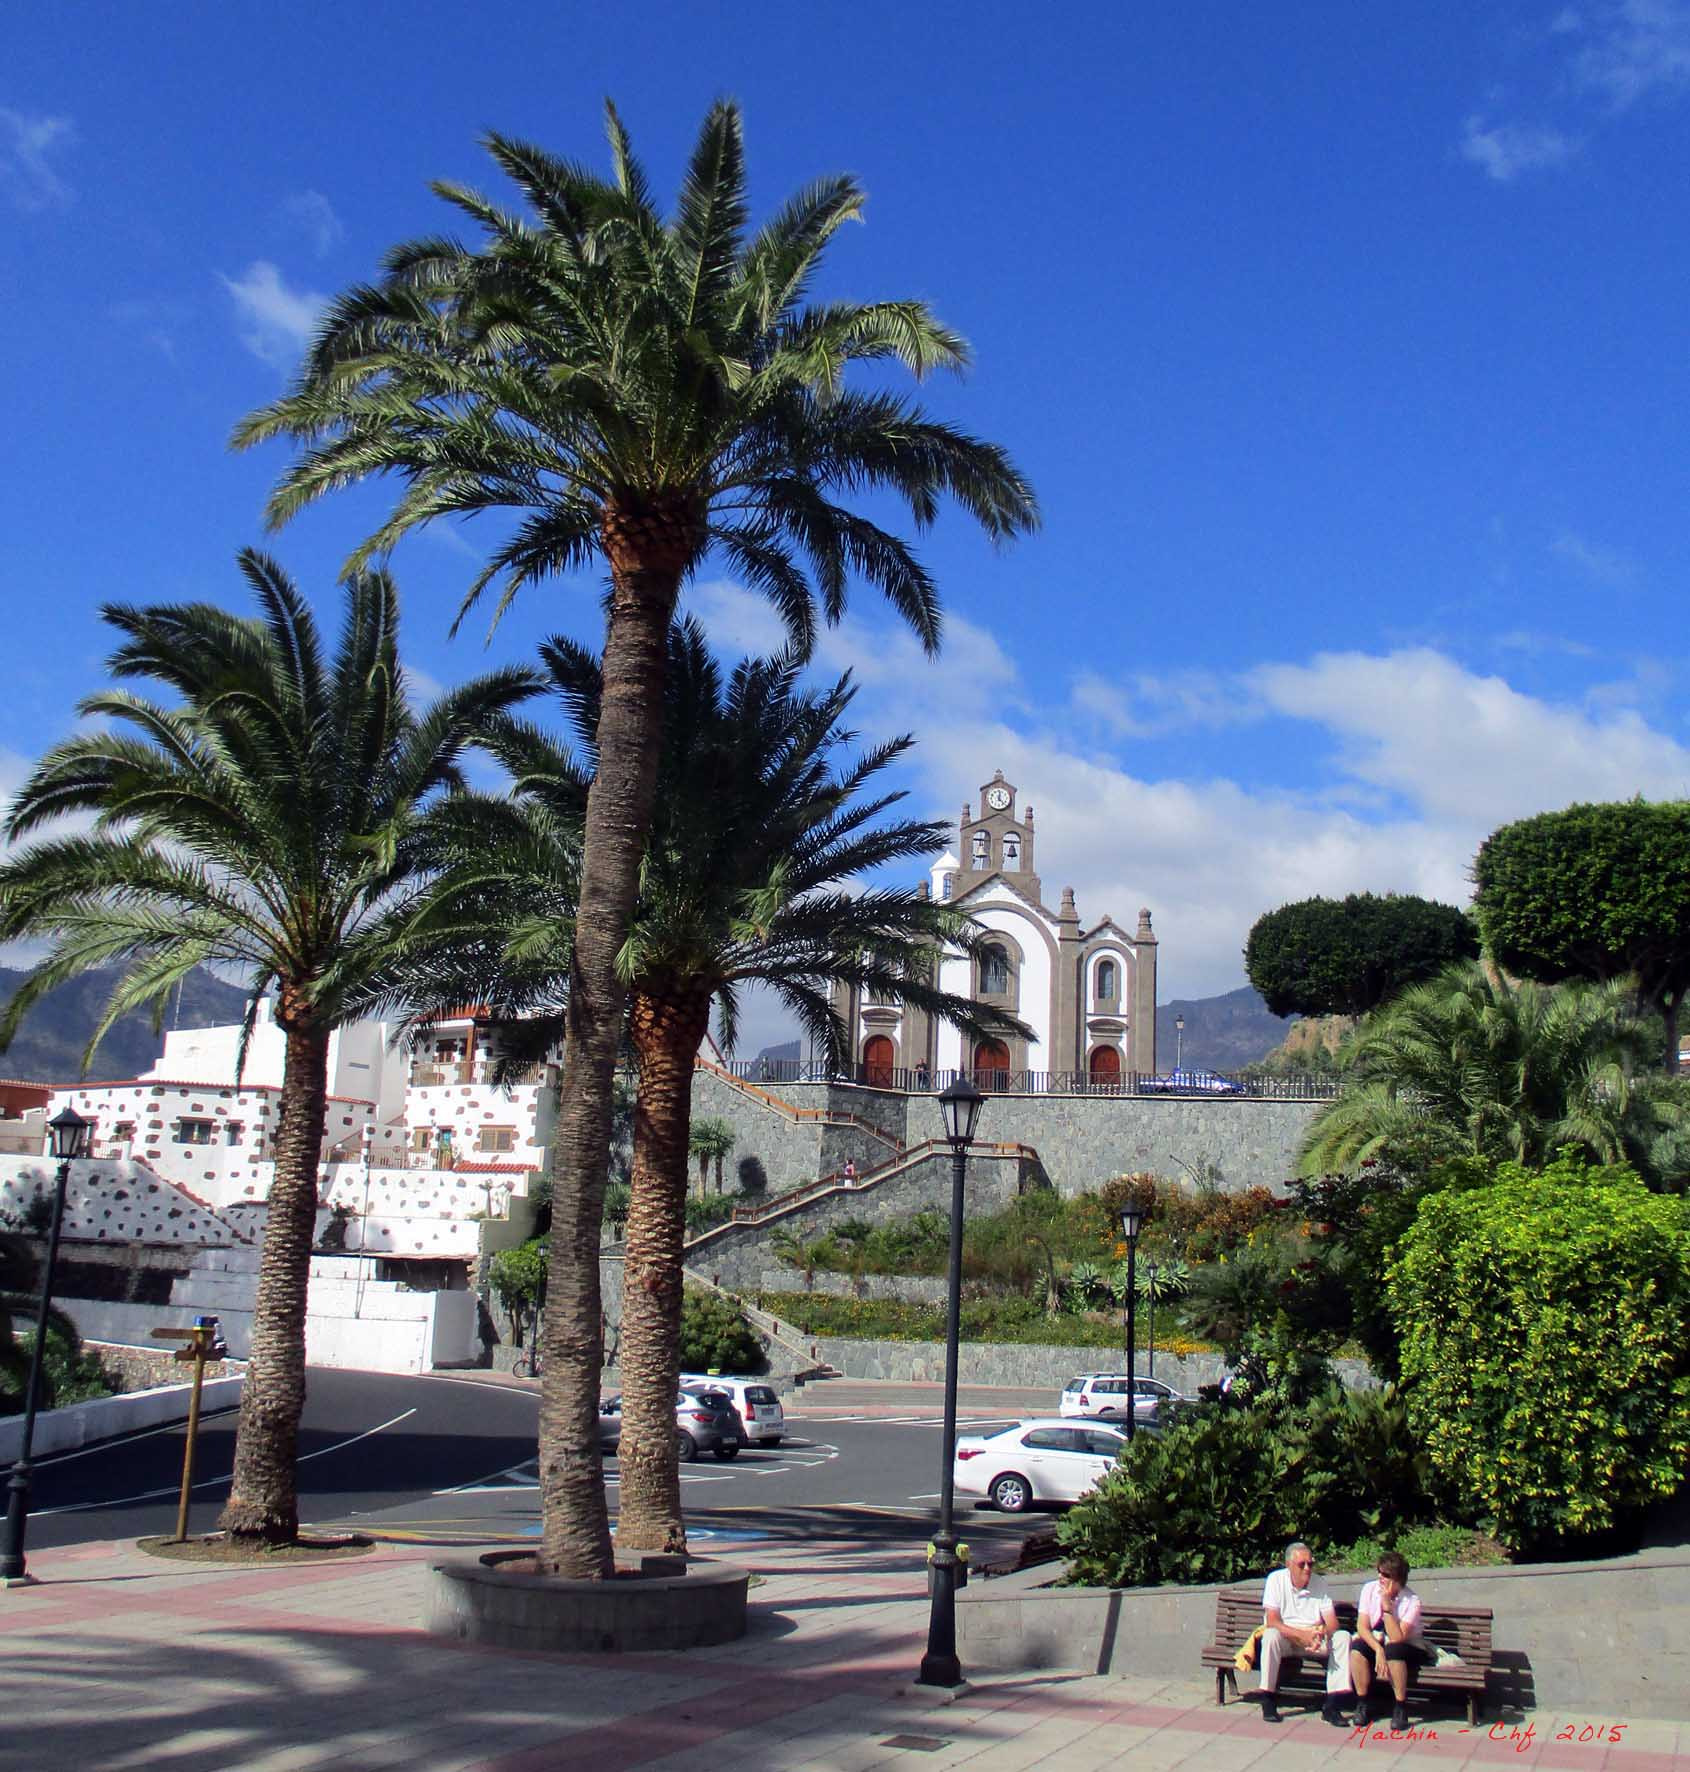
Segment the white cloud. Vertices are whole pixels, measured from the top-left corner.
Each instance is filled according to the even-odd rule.
[[[73,193],[53,165],[51,156],[76,141],[76,128],[69,118],[50,116],[32,116],[0,106],[0,184],[16,208],[29,212],[69,203]]]
[[[1264,698],[1278,713],[1314,722],[1338,740],[1337,766],[1345,775],[1394,792],[1422,820],[1482,836],[1495,823],[1581,800],[1682,797],[1690,793],[1690,751],[1625,710],[1604,716],[1524,695],[1498,676],[1479,676],[1429,648],[1378,656],[1355,653],[1320,654],[1307,665],[1263,666],[1251,675]]]
[[[1583,800],[1690,797],[1690,749],[1652,727],[1613,685],[1566,704],[1534,697],[1424,644],[1383,653],[1332,653],[1255,668],[1236,677],[1146,673],[1123,685],[1084,672],[1063,706],[1035,699],[993,634],[953,615],[937,662],[877,611],[861,612],[818,637],[816,675],[853,667],[862,685],[853,723],[868,737],[914,732],[912,813],[949,819],[1000,766],[1035,810],[1036,858],[1047,903],[1072,884],[1083,920],[1135,923],[1140,906],[1150,907],[1162,945],[1161,995],[1207,995],[1243,983],[1241,951],[1250,926],[1263,911],[1297,898],[1365,890],[1415,892],[1459,905],[1470,898],[1468,871],[1479,842],[1500,823]],[[1125,768],[1098,735],[1136,737],[1182,725],[1214,727],[1265,716],[1300,724],[1321,761],[1300,769],[1307,785],[1272,785],[1276,759],[1257,736],[1238,747],[1236,765],[1212,773],[1158,778]],[[745,654],[778,649],[785,636],[765,600],[720,581],[688,593],[716,646]],[[764,1037],[762,1024],[744,1046],[753,1053]]]
[[[282,216],[291,226],[304,234],[318,257],[325,256],[344,236],[344,227],[326,196],[314,189],[288,195],[281,205]]]
[[[1487,128],[1483,119],[1475,115],[1466,120],[1460,152],[1464,159],[1480,167],[1494,182],[1509,183],[1525,172],[1539,170],[1563,164],[1579,151],[1581,143],[1552,128],[1503,122]]]
[[[1113,737],[1151,737],[1181,730],[1220,727],[1253,717],[1256,711],[1237,679],[1227,679],[1210,672],[1193,670],[1158,676],[1144,672],[1117,683],[1089,670],[1078,673],[1071,687],[1070,702],[1075,713],[1094,722]]]
[[[219,276],[235,303],[241,324],[240,339],[260,359],[277,368],[291,368],[310,339],[329,298],[315,291],[291,289],[274,263],[256,260],[239,280]]]
[[[1552,543],[1552,551],[1561,558],[1571,563],[1597,583],[1609,588],[1620,588],[1635,583],[1640,573],[1636,562],[1617,550],[1597,545],[1572,532],[1565,532]]]
[[[1604,96],[1616,110],[1624,110],[1652,92],[1678,90],[1690,85],[1690,7],[1681,0],[1620,0],[1589,19],[1589,37],[1575,58],[1574,72],[1579,84]]]

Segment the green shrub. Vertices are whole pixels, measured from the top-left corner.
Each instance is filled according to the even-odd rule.
[[[1057,1529],[1075,1582],[1107,1586],[1223,1582],[1259,1575],[1278,1565],[1287,1541],[1302,1536],[1319,1550],[1369,1534],[1393,1534],[1427,1516],[1430,1506],[1421,1484],[1425,1466],[1401,1402],[1386,1394],[1330,1392],[1299,1410],[1216,1406],[1196,1411],[1161,1434],[1140,1434],[1093,1496],[1078,1506]]]
[[[1404,1556],[1413,1570],[1506,1564],[1509,1560],[1506,1550],[1496,1541],[1473,1528],[1440,1522],[1406,1527],[1386,1534],[1365,1536],[1349,1544],[1327,1550],[1321,1559],[1327,1573],[1372,1572],[1385,1550],[1395,1550]]]
[[[512,1343],[523,1343],[537,1311],[544,1308],[548,1258],[548,1241],[543,1238],[533,1238],[515,1248],[503,1251],[493,1257],[489,1271],[489,1283],[510,1324]]]
[[[1651,1194],[1629,1167],[1589,1168],[1566,1152],[1539,1173],[1513,1163],[1463,1165],[1449,1187],[1422,1200],[1391,1271],[1388,1296],[1398,1331],[1411,1416],[1439,1476],[1514,1549],[1609,1528],[1629,1508],[1671,1496],[1682,1484],[1690,1449],[1690,1235],[1684,1202]]]
[[[1226,1582],[1264,1573],[1280,1562],[1285,1544],[1296,1535],[1309,1536],[1286,1478],[1288,1442],[1264,1412],[1216,1407],[1164,1433],[1137,1435],[1115,1471],[1057,1525],[1058,1539],[1068,1558],[1070,1582],[1108,1587]]]
[[[889,1300],[841,1298],[819,1293],[773,1292],[759,1294],[758,1307],[805,1333],[856,1338],[941,1342],[946,1334],[944,1307]],[[1119,1322],[1069,1315],[1047,1316],[1040,1297],[965,1297],[961,1309],[961,1339],[973,1342],[1108,1348],[1120,1359],[1121,1329]],[[1208,1351],[1208,1345],[1159,1331],[1156,1344],[1158,1352],[1179,1353]]]
[[[106,1367],[98,1356],[85,1350],[72,1321],[56,1308],[49,1315],[40,1399],[41,1409],[51,1409],[121,1393],[125,1385],[121,1374]],[[5,1331],[9,1313],[15,1329],[24,1308],[24,1301],[14,1299],[10,1304],[0,1299],[0,1416],[22,1413],[34,1340],[33,1324],[13,1340]]]
[[[686,1371],[728,1375],[759,1371],[763,1363],[762,1346],[741,1313],[726,1299],[714,1293],[688,1287],[683,1296],[680,1332],[681,1368]]]
[[[709,1196],[690,1195],[685,1202],[685,1230],[688,1237],[698,1236],[731,1218],[736,1204],[732,1196],[718,1194]]]

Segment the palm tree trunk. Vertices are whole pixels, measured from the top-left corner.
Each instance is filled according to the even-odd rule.
[[[662,733],[662,693],[669,625],[683,572],[698,542],[695,523],[683,548],[662,530],[663,513],[634,518],[606,509],[604,539],[612,580],[597,740],[597,770],[588,796],[558,1119],[552,1144],[553,1204],[538,1450],[543,1516],[537,1563],[542,1571],[577,1578],[607,1577],[614,1568],[597,1424],[603,1339],[599,1254],[614,1100],[614,1083],[626,994],[616,963],[631,924],[653,805]]]
[[[679,1485],[675,1408],[680,1362],[679,1339],[693,1061],[708,1024],[709,993],[656,997],[637,991],[629,1010],[630,1037],[641,1067],[627,1233],[621,1332],[622,1434],[618,1452],[619,1478],[618,1544],[621,1549],[684,1553],[686,1544]]]
[[[288,1029],[275,1150],[275,1173],[269,1195],[251,1334],[251,1346],[238,1423],[231,1491],[218,1525],[232,1540],[266,1544],[292,1543],[298,1532],[296,1457],[299,1423],[306,1397],[305,1332],[307,1288],[318,1204],[318,1176],[326,1114],[328,1029],[288,1025],[285,999],[278,1017]]]

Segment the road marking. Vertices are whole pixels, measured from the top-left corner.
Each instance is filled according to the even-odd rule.
[[[180,1494],[180,1486],[179,1482],[127,1497],[105,1499],[47,1509],[31,1509],[32,1515],[43,1516],[97,1509],[121,1507],[152,1499]],[[295,1464],[324,1456],[366,1439],[418,1413],[414,1408],[405,1411],[386,1422],[345,1440],[298,1457]],[[196,1490],[227,1485],[232,1481],[232,1473],[206,1478],[195,1482],[191,1487]]]
[[[52,1455],[33,1461],[36,1470],[119,1448],[153,1437],[180,1431],[185,1424],[179,1420],[150,1429],[140,1430],[128,1435],[116,1436],[89,1447]],[[238,1414],[238,1405],[228,1408],[204,1412],[201,1417],[201,1425],[231,1414]],[[32,1508],[31,1512],[41,1512]]]

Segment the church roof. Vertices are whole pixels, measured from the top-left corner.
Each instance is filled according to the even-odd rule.
[[[960,904],[979,893],[985,888],[995,884],[1003,887],[1053,924],[1058,921],[1057,914],[1044,904],[1032,893],[1017,883],[1011,874],[996,869],[974,878],[974,883],[954,898],[952,904]]]

